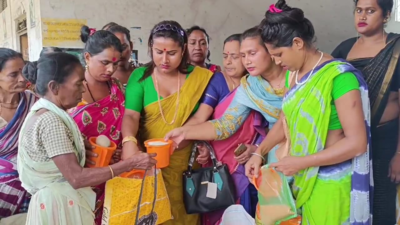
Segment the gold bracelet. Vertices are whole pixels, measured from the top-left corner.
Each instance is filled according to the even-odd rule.
[[[113,179],[114,177],[114,172],[111,166],[108,166],[110,170],[112,177]]]
[[[135,143],[136,145],[137,143],[137,139],[133,136],[128,136],[124,138],[123,137],[122,144],[123,145],[127,142],[131,141]]]

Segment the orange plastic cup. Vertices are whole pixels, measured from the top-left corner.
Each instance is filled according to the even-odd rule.
[[[144,179],[143,178],[145,174],[145,171],[143,170],[131,170],[133,171],[123,173],[119,176],[125,178]]]
[[[173,144],[172,140],[165,141],[164,139],[160,138],[158,139],[150,139],[144,142],[145,146],[147,150],[147,153],[155,153],[158,155],[154,158],[157,160],[156,168],[159,168],[157,169],[168,167],[170,162],[170,156],[172,155],[173,151]],[[151,142],[157,142],[157,146],[156,144],[152,145]]]
[[[90,160],[96,163],[94,164],[96,165],[88,164],[87,163],[87,167],[91,168],[96,167],[103,167],[108,166],[115,151],[117,147],[117,145],[112,141],[110,141],[111,145],[110,147],[105,147],[97,145],[96,142],[97,137],[90,137],[89,140],[90,144],[95,147],[92,151],[98,155],[97,157],[89,157],[89,161]]]

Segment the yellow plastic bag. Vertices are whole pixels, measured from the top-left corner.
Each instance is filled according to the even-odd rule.
[[[111,180],[106,183],[104,207],[102,222],[102,225],[136,225],[135,222],[137,220],[137,225],[144,224],[160,224],[169,220],[172,219],[170,203],[160,169],[156,169],[156,179],[154,179],[154,173],[146,173],[144,180],[140,178],[127,178],[117,177]],[[137,210],[140,201],[139,216],[137,217]],[[154,202],[154,195],[157,196]]]

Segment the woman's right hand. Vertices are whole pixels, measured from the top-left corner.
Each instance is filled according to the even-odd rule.
[[[156,155],[155,153],[151,153],[151,154],[140,152],[138,152],[126,160],[124,161],[127,163],[127,167],[126,171],[128,172],[134,170],[134,169],[143,170],[147,170],[151,169],[155,166],[157,162],[154,158]]]
[[[199,164],[203,165],[207,164],[210,158],[210,152],[208,148],[202,144],[199,144],[197,147],[197,149],[199,153],[196,160]]]
[[[256,155],[252,155],[245,165],[245,175],[250,179],[254,178],[252,177],[258,178],[259,172],[263,162],[262,158]]]
[[[178,148],[180,143],[185,140],[185,129],[184,127],[180,127],[180,128],[173,129],[172,131],[168,132],[165,136],[165,140],[172,140],[174,143],[174,147],[177,148]]]

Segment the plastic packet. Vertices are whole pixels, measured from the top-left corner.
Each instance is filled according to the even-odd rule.
[[[258,191],[258,197],[259,201],[256,214],[257,224],[268,225],[287,224],[286,221],[288,222],[297,217],[297,212],[294,199],[286,177],[286,176],[279,172],[275,170],[266,165],[261,168],[260,172],[260,176],[256,179],[254,177],[253,182]],[[295,221],[300,221],[299,219]]]

